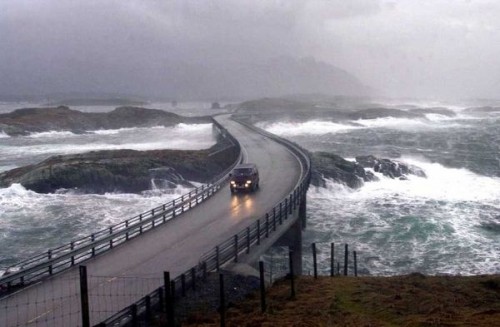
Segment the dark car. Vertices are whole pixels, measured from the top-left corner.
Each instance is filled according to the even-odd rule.
[[[259,173],[257,168],[255,164],[249,163],[244,164],[240,164],[235,167],[230,175],[230,189],[232,193],[239,191],[254,191],[259,188]]]

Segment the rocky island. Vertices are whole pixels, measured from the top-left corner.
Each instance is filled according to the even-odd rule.
[[[238,147],[222,136],[218,135],[216,144],[209,149],[199,150],[153,150],[149,151],[119,150],[94,151],[78,154],[53,156],[38,163],[13,169],[0,174],[0,187],[7,187],[16,182],[31,190],[41,193],[52,193],[62,189],[69,189],[84,193],[98,193],[115,192],[138,193],[152,188],[152,183],[165,187],[175,187],[175,185],[190,185],[190,181],[204,183],[208,182],[228,168],[239,155]],[[85,133],[89,131],[101,129],[114,129],[128,127],[171,126],[181,123],[214,123],[211,117],[187,118],[163,111],[133,107],[122,107],[108,113],[85,113],[64,107],[21,109],[8,114],[0,115],[0,129],[12,136],[30,134],[28,133],[57,130]]]

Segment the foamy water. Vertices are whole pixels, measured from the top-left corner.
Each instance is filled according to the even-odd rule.
[[[0,140],[0,150],[2,154],[0,161],[0,172],[22,165],[35,163],[54,155],[83,153],[91,151],[127,149],[142,151],[148,150],[167,149],[197,150],[208,148],[216,143],[212,133],[212,124],[179,124],[172,127],[159,126],[148,128],[127,128],[108,130],[89,131],[82,134],[76,134],[66,131],[51,131],[39,133],[33,133],[29,135],[5,138]]]
[[[7,188],[0,188],[0,206],[2,214],[0,216],[0,270],[22,259],[42,252],[51,247],[55,247],[127,219],[152,208],[168,202],[190,191],[190,189],[180,186],[167,190],[153,190],[137,194],[118,194],[110,193],[102,195],[92,194],[76,194],[69,192],[50,194],[39,194],[29,190],[18,184],[14,184]]]
[[[343,243],[349,244],[350,249],[358,252],[359,270],[361,274],[390,275],[417,272],[429,274],[483,274],[500,273],[500,137],[498,115],[470,115],[461,113],[462,107],[456,106],[457,115],[452,117],[436,114],[425,114],[426,118],[411,119],[389,117],[340,122],[319,121],[287,122],[273,123],[261,122],[259,126],[293,141],[312,151],[325,151],[335,153],[352,160],[355,156],[373,154],[380,157],[395,159],[420,167],[426,172],[427,178],[409,176],[408,180],[391,179],[376,173],[380,181],[366,183],[361,189],[353,190],[327,179],[327,188],[311,187],[308,193],[308,221],[304,236],[305,270],[311,268],[310,243],[317,242],[320,270],[325,274],[329,274],[330,242],[336,242],[336,258],[343,257]]]
[[[434,274],[456,273],[465,274],[496,273],[500,272],[500,237],[497,232],[500,227],[500,179],[484,177],[462,169],[450,169],[437,164],[411,161],[426,171],[428,178],[412,177],[406,181],[395,180],[379,175],[380,181],[366,183],[364,187],[357,190],[353,190],[328,180],[326,188],[313,187],[308,194],[309,210],[315,214],[308,222],[307,238],[331,239],[338,242],[347,243],[359,253],[361,269],[366,273],[386,275],[415,272]],[[329,254],[323,253],[322,258],[324,270],[328,266]]]

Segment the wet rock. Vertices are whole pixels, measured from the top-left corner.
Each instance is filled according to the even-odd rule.
[[[165,187],[179,185],[191,186],[188,181],[207,182],[228,168],[237,159],[238,151],[235,146],[226,146],[223,150],[219,150],[214,154],[213,149],[217,149],[221,146],[218,144],[210,149],[197,151],[167,150],[140,151],[128,150],[104,151],[96,151],[80,154],[59,156],[55,156],[34,165],[30,165],[14,169],[0,174],[0,187],[7,187],[14,183],[19,183],[28,189],[41,193],[51,193],[61,189],[74,189],[83,193],[98,193],[115,192],[138,193],[152,188],[152,182],[159,182]]]
[[[484,107],[473,107],[464,109],[463,112],[470,113],[489,113],[500,112],[500,107],[482,106]]]
[[[361,167],[366,168],[372,168],[376,172],[382,173],[385,176],[392,178],[407,179],[407,175],[415,175],[421,177],[426,177],[425,172],[421,168],[411,165],[394,160],[386,159],[381,159],[376,157],[372,155],[366,156],[357,156],[356,161]]]
[[[423,113],[406,111],[404,110],[384,108],[371,108],[367,109],[358,110],[354,112],[348,114],[349,119],[357,120],[360,119],[372,119],[389,117],[400,118],[421,118],[425,117]]]
[[[316,152],[311,155],[313,171],[312,172],[312,178],[311,182],[313,185],[325,187],[325,178],[331,179],[337,182],[345,185],[351,188],[358,188],[364,185],[364,182],[376,180],[376,178],[372,173],[365,171],[362,166],[354,162],[348,161],[337,155],[326,152]]]
[[[429,114],[436,114],[445,116],[450,117],[455,117],[456,113],[452,110],[446,108],[440,107],[436,107],[432,108],[419,108],[411,109],[408,111],[415,113],[420,114],[418,113]]]
[[[14,112],[4,114],[0,114],[0,130],[7,134],[12,136],[21,135],[26,135],[35,132],[54,131],[70,131],[76,133],[84,133],[88,131],[103,129],[113,129],[133,127],[171,126],[181,123],[206,123],[211,122],[209,118],[205,117],[184,117],[171,113],[160,110],[140,108],[138,107],[120,107],[110,112],[104,113],[86,113],[71,109],[65,106],[48,108],[28,108],[15,110]]]

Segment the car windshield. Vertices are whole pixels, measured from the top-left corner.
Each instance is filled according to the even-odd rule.
[[[235,175],[248,175],[252,173],[252,169],[250,168],[237,168],[239,169],[235,169],[234,172]]]

